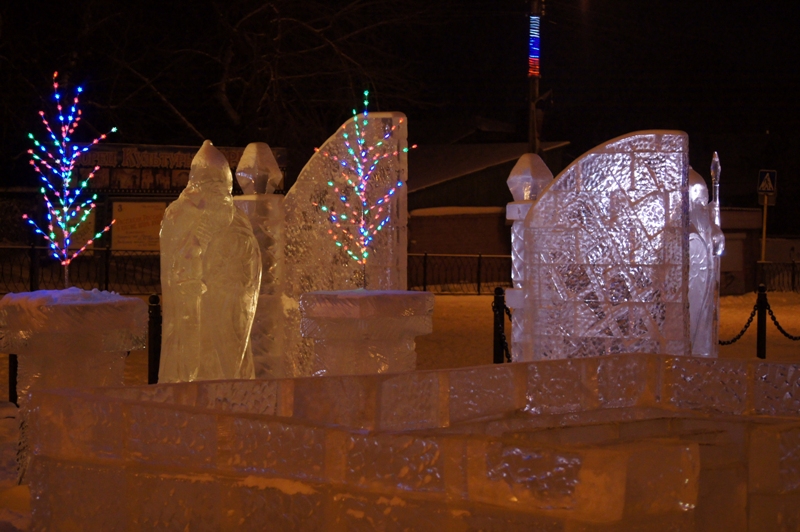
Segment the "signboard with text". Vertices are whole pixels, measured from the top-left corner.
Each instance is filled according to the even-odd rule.
[[[111,243],[112,249],[119,250],[159,251],[159,236],[161,223],[167,204],[166,202],[135,202],[121,201],[112,203],[112,217],[116,220],[111,232]]]
[[[88,184],[88,188],[96,190],[106,190],[150,192],[182,190],[187,184],[192,160],[200,147],[120,144],[99,144],[79,157],[76,165],[81,177],[85,178],[95,166],[100,166],[94,177]],[[216,147],[227,159],[234,173],[245,148],[235,147]],[[287,164],[287,156],[285,148],[271,148],[280,168],[285,172]]]

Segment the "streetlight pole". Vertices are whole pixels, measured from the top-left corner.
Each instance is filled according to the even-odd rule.
[[[540,48],[540,22],[541,18],[544,14],[544,0],[532,0],[529,15],[529,67],[528,71],[529,85],[529,151],[536,154],[540,153],[540,143],[538,129],[537,104],[540,99],[539,92],[540,64],[539,66]]]

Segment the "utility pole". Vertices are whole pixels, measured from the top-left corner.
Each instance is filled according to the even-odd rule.
[[[537,113],[537,104],[540,99],[539,90],[540,68],[540,24],[541,18],[545,13],[544,0],[532,0],[529,15],[529,66],[528,70],[529,86],[529,151],[536,154],[540,153],[540,143],[538,131],[539,127]]]

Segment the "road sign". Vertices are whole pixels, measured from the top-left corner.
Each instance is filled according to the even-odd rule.
[[[777,190],[777,172],[774,170],[760,170],[759,174],[757,191],[760,194],[771,196],[775,195]]]

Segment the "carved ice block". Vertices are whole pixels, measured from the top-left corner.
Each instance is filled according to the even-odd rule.
[[[74,287],[64,290],[8,294],[0,300],[0,350],[19,355],[17,391],[21,402],[25,403],[29,391],[33,388],[89,387],[122,385],[125,359],[128,350],[145,348],[147,320],[147,305],[139,298],[121,296],[115,293],[95,290],[87,291]]]
[[[584,154],[563,171],[538,197],[525,218],[523,287],[525,294],[522,320],[531,343],[526,352],[513,355],[515,361],[596,356],[624,353],[690,354],[688,292],[689,252],[688,247],[688,137],[680,131],[644,131],[629,134],[610,141]]]
[[[354,290],[350,291],[322,291],[303,294],[300,299],[301,329],[303,337],[314,339],[313,375],[336,375],[396,372],[413,370],[416,366],[415,336],[432,333],[433,294],[427,292]]]

